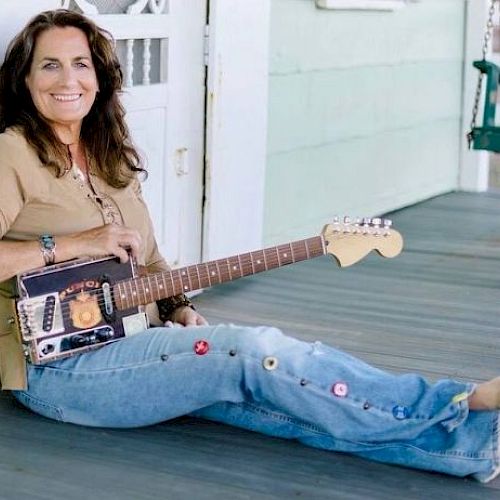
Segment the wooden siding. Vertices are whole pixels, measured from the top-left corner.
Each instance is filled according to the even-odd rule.
[[[215,287],[196,298],[198,307],[211,321],[274,325],[305,340],[317,340],[337,346],[380,367],[395,372],[417,370],[432,379],[451,376],[466,380],[483,380],[500,374],[500,326],[499,322],[500,270],[500,194],[448,194],[393,214],[394,224],[405,236],[405,251],[394,260],[385,260],[373,254],[352,268],[338,269],[327,256]],[[473,481],[369,462],[352,456],[312,449],[291,441],[280,440],[192,418],[184,418],[144,429],[112,430],[85,428],[49,421],[16,406],[8,394],[0,395],[0,499],[72,499],[103,498],[111,500],[184,499],[260,499],[283,498],[399,499],[448,498],[483,500],[499,498],[500,478],[486,486]]]
[[[326,11],[317,9],[311,0],[272,0],[269,111],[268,158],[266,180],[264,241],[269,244],[310,233],[316,221],[337,213],[375,214],[401,207],[458,187],[464,32],[464,2],[455,0],[424,0],[393,12]]]

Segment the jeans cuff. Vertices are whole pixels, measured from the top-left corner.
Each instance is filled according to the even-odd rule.
[[[493,431],[492,444],[493,448],[492,453],[492,457],[493,467],[491,471],[478,473],[473,475],[475,479],[482,483],[487,483],[493,480],[500,475],[500,411],[497,411],[495,421],[493,425]]]
[[[441,423],[448,432],[452,432],[466,420],[469,414],[469,406],[468,399],[476,388],[477,384],[471,383],[467,383],[463,392],[455,396],[451,401],[450,406],[455,415],[451,418],[443,421]]]

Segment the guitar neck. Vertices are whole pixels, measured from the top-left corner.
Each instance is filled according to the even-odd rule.
[[[260,250],[237,255],[231,257],[188,266],[165,272],[135,278],[119,282],[113,288],[116,308],[122,310],[147,304],[161,299],[231,281],[243,277],[302,261],[325,255],[325,244],[323,236],[314,237]]]

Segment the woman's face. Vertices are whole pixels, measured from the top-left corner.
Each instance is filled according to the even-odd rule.
[[[98,88],[98,83],[87,38],[84,32],[74,27],[56,27],[43,32],[38,36],[29,73],[26,78],[26,84],[30,92],[34,104],[38,110],[52,125],[57,133],[59,128],[76,129],[79,133],[79,128],[83,119],[89,112],[94,102]]]

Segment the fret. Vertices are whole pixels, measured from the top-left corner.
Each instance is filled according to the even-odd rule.
[[[212,261],[207,264],[209,271],[210,280],[211,284],[215,283],[217,284],[222,282],[219,269],[216,262]]]
[[[199,267],[198,265],[193,266],[195,267],[197,277],[198,281],[198,285],[197,289],[201,289],[202,288],[202,284],[200,276]]]
[[[175,270],[174,280],[175,278],[177,281],[177,287],[176,287],[174,295],[181,294],[179,293],[184,293],[188,287],[184,282],[184,281],[181,268],[180,269]]]
[[[291,246],[288,244],[285,245],[281,245],[277,247],[277,250],[279,254],[280,258],[280,266],[283,266],[294,262],[290,250]]]
[[[266,265],[266,270],[273,269],[277,266],[274,260],[273,254],[275,254],[272,247],[271,249],[267,248],[268,249],[264,249],[264,261]]]
[[[244,276],[248,276],[254,274],[255,274],[253,262],[252,258],[250,253],[240,254],[241,268],[243,277]]]
[[[301,240],[221,259],[155,274],[139,278],[135,278],[116,284],[112,293],[120,295],[114,299],[118,309],[131,308],[137,305],[143,305],[159,299],[199,289],[272,269],[300,261],[320,256],[325,254],[324,242],[321,236]]]
[[[171,291],[173,296],[174,295],[176,294],[176,287],[174,279],[174,272],[172,271],[171,270],[169,274],[172,287]]]
[[[298,242],[293,242],[291,246],[292,246],[294,257],[294,262],[305,260],[306,257],[304,249],[304,245],[300,241]]]
[[[165,292],[167,289],[167,285],[166,280],[165,273],[162,273],[161,278],[162,283],[159,284],[159,288],[161,291],[161,298],[164,298],[165,296]]]
[[[116,287],[117,288],[113,288],[115,295],[115,301],[117,304],[119,299],[120,303],[120,305],[118,305],[117,306],[119,310],[121,305],[121,309],[127,309],[126,303],[127,297],[127,296],[122,289],[122,283],[118,283]],[[116,295],[117,297],[118,295],[118,300],[117,299]]]
[[[229,259],[222,259],[224,260],[219,260],[219,262],[225,264],[227,272],[227,279],[222,280],[224,281],[232,280],[232,275],[230,267]]]
[[[258,273],[266,270],[266,267],[264,254],[263,250],[259,250],[251,253],[252,259],[252,263],[254,267],[254,272]]]
[[[304,244],[306,253],[306,258],[309,259],[309,250],[307,242],[307,240],[304,240]]]
[[[231,257],[227,259],[228,264],[230,271],[230,279],[232,280],[242,276],[242,274],[241,269],[239,265],[238,259],[235,255],[235,257]]]
[[[137,278],[136,281],[137,296],[140,304],[141,301],[142,303],[141,293],[144,297],[144,301],[146,301],[146,297],[144,291],[143,282],[142,278]]]
[[[256,272],[254,263],[253,254],[251,251],[250,253],[248,253],[251,265],[252,274],[255,274]]]
[[[191,290],[196,290],[200,288],[199,277],[196,268],[196,266],[192,265],[194,266],[189,266],[187,269],[191,284]]]
[[[212,282],[210,274],[210,268],[208,263],[205,263],[205,266],[207,274],[208,286],[212,287]]]
[[[146,299],[147,297],[148,303],[150,303],[154,301],[153,292],[149,275],[145,275],[143,279],[143,283],[145,287]]]
[[[133,306],[137,305],[137,284],[135,279],[130,281],[130,284],[132,296],[132,304]],[[134,288],[132,286],[133,284],[135,287],[135,291]]]

